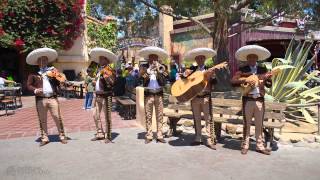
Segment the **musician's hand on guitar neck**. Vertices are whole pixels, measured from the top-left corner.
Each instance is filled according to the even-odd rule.
[[[207,70],[204,74],[205,76],[205,78],[209,80],[211,78],[215,75],[215,71],[212,69]]]
[[[265,80],[270,79],[272,77],[272,73],[267,73],[257,76],[260,78],[258,79]]]

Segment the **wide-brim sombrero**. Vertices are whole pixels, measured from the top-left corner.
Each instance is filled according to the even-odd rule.
[[[217,52],[212,49],[208,48],[196,48],[194,49],[189,51],[185,54],[184,59],[186,61],[194,61],[196,57],[201,55],[206,57],[206,59],[211,58],[215,56],[216,56]]]
[[[238,59],[240,61],[247,61],[247,56],[251,54],[254,54],[258,56],[258,61],[261,61],[266,59],[270,57],[271,55],[270,51],[267,49],[261,46],[255,45],[246,45],[248,46],[244,46],[237,50],[235,54],[236,59]]]
[[[99,57],[101,56],[105,57],[112,62],[116,62],[118,58],[117,57],[114,53],[107,49],[103,48],[97,48],[99,47],[95,48],[94,48],[90,50],[89,55],[91,60],[97,63],[99,63]]]
[[[55,61],[57,59],[58,55],[57,51],[53,49],[49,48],[38,48],[40,49],[36,49],[29,53],[26,59],[27,64],[32,65],[38,65],[38,62],[37,62],[40,57],[46,56],[48,59],[48,63]]]
[[[159,60],[164,60],[168,58],[169,56],[167,52],[163,49],[158,47],[153,46],[149,46],[144,48],[139,51],[138,50],[138,54],[141,58],[142,57],[146,59],[149,59],[149,55],[153,54],[158,56]]]

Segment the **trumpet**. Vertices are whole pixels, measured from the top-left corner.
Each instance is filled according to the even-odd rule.
[[[147,73],[150,74],[154,74],[158,73],[162,74],[164,73],[166,69],[164,65],[160,64],[158,61],[154,61],[152,65],[147,69]]]

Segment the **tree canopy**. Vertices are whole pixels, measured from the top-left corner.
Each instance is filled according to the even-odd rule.
[[[262,15],[254,21],[249,23],[252,27],[266,23],[280,15],[290,16],[296,18],[303,18],[308,16],[311,21],[319,22],[320,1],[314,0],[303,0],[299,1],[293,0],[280,1],[276,0],[196,0],[198,1],[190,0],[116,0],[118,1],[110,0],[88,0],[88,2],[92,4],[91,14],[99,18],[104,15],[115,15],[119,20],[119,30],[123,32],[124,36],[126,36],[130,33],[133,35],[149,34],[150,26],[153,26],[158,17],[159,11],[150,7],[152,6],[159,9],[162,5],[170,5],[174,11],[173,14],[175,18],[183,16],[186,17],[192,17],[204,14],[215,12],[218,17],[216,19],[223,17],[227,19],[227,26],[235,22],[240,21],[239,17],[240,9],[246,7],[254,10],[254,13]],[[211,33],[217,33],[215,29]],[[147,2],[151,6],[146,5]],[[133,32],[128,32],[129,29]]]

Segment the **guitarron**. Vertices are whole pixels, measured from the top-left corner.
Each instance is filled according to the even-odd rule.
[[[208,83],[205,77],[206,72],[196,71],[186,78],[182,78],[178,80],[172,85],[171,90],[172,95],[180,102],[184,102],[188,101],[192,99],[198,94],[206,87]],[[223,62],[209,69],[208,71],[219,69],[227,67],[227,63]]]

